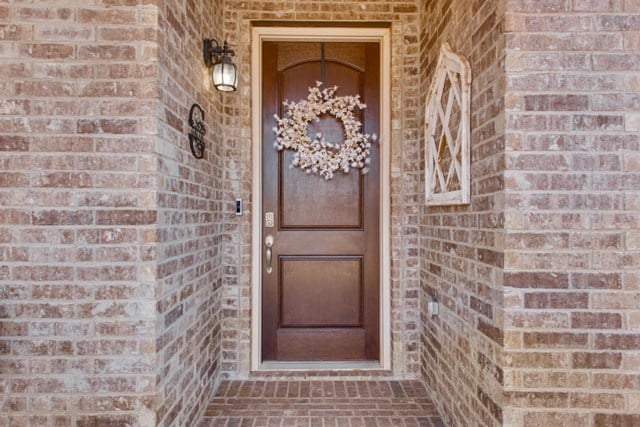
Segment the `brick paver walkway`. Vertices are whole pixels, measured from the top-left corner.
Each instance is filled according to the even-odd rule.
[[[322,427],[391,426],[395,427],[414,426],[438,427],[444,425],[439,416],[423,385],[416,381],[397,381],[303,380],[295,381],[271,380],[265,381],[254,380],[250,381],[225,381],[220,385],[215,397],[208,406],[200,427],[223,426],[257,427],[262,426],[297,426]]]

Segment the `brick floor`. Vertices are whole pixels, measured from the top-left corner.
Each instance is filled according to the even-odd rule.
[[[234,426],[250,427],[267,426],[354,427],[359,426],[425,426],[429,427],[444,426],[422,383],[415,381],[397,381],[385,380],[381,381],[321,380],[252,380],[248,381],[226,381],[222,382],[213,400],[209,403],[200,427],[223,426],[227,427]]]

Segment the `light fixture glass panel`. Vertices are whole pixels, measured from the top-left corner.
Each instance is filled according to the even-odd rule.
[[[223,60],[215,64],[212,69],[212,77],[213,83],[217,90],[222,91],[235,91],[237,87],[237,69],[234,64]]]

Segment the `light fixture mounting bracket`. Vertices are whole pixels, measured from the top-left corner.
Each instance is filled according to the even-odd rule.
[[[226,40],[224,41],[222,46],[214,39],[203,39],[203,56],[206,66],[210,68],[211,66],[217,62],[220,56],[235,56],[234,50],[230,49]]]

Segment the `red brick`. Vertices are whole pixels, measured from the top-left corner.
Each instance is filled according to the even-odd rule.
[[[517,288],[538,288],[547,289],[562,288],[560,289],[568,288],[569,284],[569,276],[567,273],[557,272],[505,272],[504,277],[504,285],[508,287]]]
[[[546,311],[544,312],[514,312],[510,313],[506,316],[508,325],[518,328],[540,329],[541,328],[568,328],[570,323],[569,319],[570,315],[567,313],[562,313]]]
[[[530,111],[584,111],[589,109],[589,97],[585,95],[528,95],[524,97],[525,106],[525,110]]]
[[[29,211],[14,209],[4,209],[0,208],[0,224],[21,225],[26,225],[30,224],[31,216]]]
[[[106,79],[128,79],[133,77],[142,78],[146,77],[151,79],[158,71],[156,66],[152,64],[128,63],[118,63],[116,64],[105,64],[97,69],[95,70],[97,78]],[[111,106],[113,101],[107,104],[107,105]]]
[[[507,399],[510,405],[526,408],[531,407],[556,408],[567,408],[569,401],[569,393],[563,392],[526,391],[507,392]]]
[[[48,8],[38,7],[40,8],[32,7],[22,7],[14,9],[14,13],[19,20],[32,21],[40,21],[44,20],[61,21],[67,21],[73,19],[73,10],[68,8]]]
[[[594,54],[593,58],[594,70],[599,71],[632,71],[640,69],[640,54],[628,52],[624,54],[618,53],[608,53]]]
[[[578,289],[622,289],[622,281],[620,273],[573,273],[571,276],[571,287]]]
[[[607,31],[637,31],[640,27],[640,22],[636,14],[625,14],[621,15],[613,14],[603,14],[598,16],[597,17],[597,29]]]
[[[573,367],[576,369],[618,369],[621,367],[622,355],[621,353],[599,353],[577,352],[573,354]]]
[[[75,120],[71,119],[60,119],[54,118],[52,119],[26,118],[15,119],[13,126],[14,130],[19,133],[44,133],[48,132],[51,134],[70,134],[74,133],[76,129],[75,124]]]
[[[81,46],[78,50],[77,55],[79,60],[100,60],[121,61],[134,60],[136,57],[136,49],[132,46],[108,45],[94,45],[90,46]]]
[[[140,28],[134,27],[128,28],[116,27],[118,28],[107,27],[97,29],[97,37],[99,41],[156,41],[157,37],[156,31],[152,28]]]
[[[33,58],[52,59],[69,59],[74,57],[75,53],[74,45],[45,43],[41,43],[39,44],[30,44],[22,46],[19,53],[23,56],[28,56]]]
[[[135,280],[137,275],[136,267],[120,266],[108,266],[106,267],[80,267],[76,269],[76,275],[80,280],[87,281],[120,281]]]
[[[69,210],[43,210],[32,213],[32,223],[35,225],[87,225],[93,223],[93,215],[91,211]]]
[[[587,293],[563,292],[537,292],[533,293],[524,293],[525,308],[542,309],[570,309],[587,308],[589,303],[589,297]]]
[[[21,267],[14,267],[13,274],[14,279],[21,280],[46,281],[71,281],[73,278],[73,267],[35,266],[28,267],[25,266]]]
[[[595,349],[612,350],[640,350],[640,335],[636,334],[608,334],[602,333],[595,336]]]
[[[625,374],[603,373],[594,373],[593,380],[594,387],[601,389],[633,390],[637,390],[640,386],[640,376],[637,374]]]
[[[478,260],[491,265],[499,267],[502,267],[504,263],[504,254],[497,251],[486,249],[478,249]]]
[[[573,312],[571,315],[571,327],[575,329],[620,329],[622,326],[622,316],[618,313],[603,313],[581,312]]]
[[[138,95],[138,86],[135,82],[101,81],[93,81],[84,83],[80,86],[79,95],[85,97],[132,97]],[[93,120],[88,120],[84,119],[82,123],[99,123],[99,121]]]
[[[4,187],[6,188],[13,187],[11,188],[20,187],[28,187],[30,181],[28,175],[23,173],[13,173],[7,172],[0,175],[0,187]]]
[[[30,40],[32,31],[30,26],[14,25],[0,25],[0,40],[10,40],[14,41],[25,40]]]
[[[595,415],[594,422],[595,427],[603,427],[616,426],[631,427],[636,425],[640,423],[640,415],[619,413],[620,414],[612,413],[599,413]]]
[[[541,13],[564,12],[568,12],[570,9],[570,1],[566,0],[538,0],[534,1],[528,0],[514,0],[510,2],[510,10],[513,12],[530,12]]]
[[[482,389],[478,387],[476,393],[477,396],[480,401],[497,421],[502,422],[503,420],[503,413],[502,408],[491,399]]]
[[[0,332],[3,337],[16,336],[26,336],[28,329],[28,324],[24,323],[4,321],[0,321]]]
[[[78,120],[78,132],[82,134],[136,134],[137,124],[136,120],[126,119],[113,119],[91,120]]]
[[[578,408],[598,408],[614,410],[622,410],[624,406],[624,396],[620,394],[608,393],[571,393],[571,397],[570,397],[572,406]]]
[[[63,82],[49,81],[45,82],[37,81],[26,81],[18,86],[16,91],[17,93],[25,96],[40,97],[56,97],[73,95],[74,90],[73,85],[67,82]]]
[[[92,186],[92,178],[90,174],[86,173],[58,172],[54,172],[41,175],[31,184],[35,187],[58,188],[87,188]]]
[[[114,8],[107,8],[105,9],[81,9],[77,11],[77,19],[79,23],[113,24],[135,24],[137,20],[136,17],[136,11],[129,8],[124,9]]]
[[[503,333],[501,329],[487,322],[481,318],[479,318],[477,327],[478,331],[490,338],[492,340],[501,345],[503,344],[504,338]]]
[[[107,426],[130,425],[136,424],[138,419],[136,415],[84,415],[79,417],[75,424],[79,427],[90,427],[98,425],[103,426]]]
[[[523,335],[523,339],[525,348],[541,348],[578,349],[586,348],[588,344],[588,336],[586,333],[556,332],[525,332]]]
[[[617,11],[617,4],[616,0],[583,0],[572,5],[572,10],[578,11],[599,12],[612,12]]]
[[[494,318],[493,317],[493,306],[471,295],[470,299],[469,306],[472,310],[476,311],[481,314],[490,319]]]
[[[135,210],[111,210],[109,211],[100,211],[96,212],[96,223],[99,225],[138,225],[153,224],[156,222],[157,212],[153,211]]]
[[[57,25],[42,25],[42,24],[35,27],[35,34],[34,39],[38,41],[54,41],[58,42],[71,41],[91,41],[94,39],[95,35],[93,28],[82,26],[66,26],[62,27]]]

